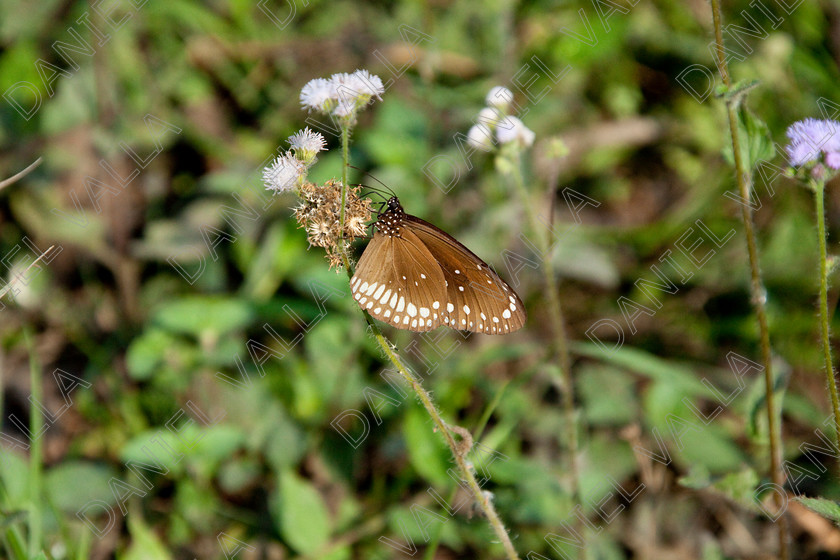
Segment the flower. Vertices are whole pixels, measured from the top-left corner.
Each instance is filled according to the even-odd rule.
[[[483,123],[479,123],[472,126],[468,132],[467,137],[468,144],[474,148],[483,151],[491,151],[493,148],[492,132],[488,126]]]
[[[321,78],[310,80],[301,91],[300,98],[302,105],[310,110],[314,110],[352,121],[357,111],[367,105],[374,98],[381,100],[381,95],[385,90],[382,80],[366,70],[358,69],[352,73],[335,73],[329,79]]]
[[[806,119],[794,123],[788,128],[786,134],[790,141],[786,149],[791,165],[797,167],[819,159],[822,154],[826,165],[835,170],[840,169],[840,134],[836,134],[840,129],[840,123],[833,120]]]
[[[308,127],[291,136],[288,139],[291,148],[297,158],[302,161],[308,166],[312,165],[318,152],[325,150],[326,142],[323,136],[320,133],[312,131]]]
[[[374,97],[381,100],[381,95],[385,90],[382,81],[378,76],[370,74],[367,70],[357,70],[350,76],[351,85],[355,91]]]
[[[330,102],[336,100],[336,92],[332,81],[322,78],[316,78],[308,82],[302,89],[300,95],[301,104],[308,108],[309,111],[314,110],[322,112],[329,112],[334,104]]]
[[[497,108],[503,111],[506,110],[513,100],[513,93],[508,89],[502,86],[494,86],[486,96],[486,102],[488,106]]]
[[[528,147],[533,144],[535,137],[535,133],[526,127],[522,121],[516,117],[512,116],[507,116],[499,121],[496,130],[496,135],[499,143],[504,144],[515,141],[520,143],[521,146]]]
[[[307,166],[302,162],[289,153],[279,156],[268,166],[263,171],[263,179],[266,189],[281,192],[293,190],[306,175]]]
[[[479,113],[476,119],[477,123],[485,124],[489,127],[495,127],[499,120],[501,120],[504,116],[499,109],[492,107],[484,107]]]

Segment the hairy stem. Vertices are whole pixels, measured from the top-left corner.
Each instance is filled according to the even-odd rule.
[[[821,332],[826,379],[830,394],[834,416],[835,434],[840,447],[840,401],[838,397],[837,382],[834,372],[830,338],[830,324],[827,299],[828,283],[828,276],[824,200],[824,181],[811,181],[811,187],[814,192],[818,226],[819,248],[820,290],[819,305]]]
[[[742,200],[741,209],[748,251],[751,276],[751,299],[758,322],[765,383],[765,393],[770,442],[770,474],[774,484],[779,488],[783,488],[784,478],[781,468],[781,427],[777,421],[771,351],[768,322],[765,307],[766,296],[761,274],[758,251],[754,232],[752,208],[746,201],[750,201],[751,187],[749,174],[744,168],[737,126],[736,108],[732,100],[728,100],[726,106],[738,185]],[[716,62],[725,86],[729,89],[732,85],[725,56],[721,19],[720,0],[711,0],[716,46]],[[780,560],[789,560],[787,517],[783,512],[778,519],[779,554]],[[778,492],[773,492],[774,500],[778,511],[782,512],[784,506],[782,497]]]

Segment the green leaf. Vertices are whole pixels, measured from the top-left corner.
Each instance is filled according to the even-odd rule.
[[[809,509],[834,522],[835,524],[840,525],[840,503],[835,501],[817,497],[815,498],[801,497],[797,497],[793,499],[799,502]]]
[[[743,160],[744,170],[751,171],[759,161],[770,161],[775,155],[775,148],[767,125],[744,106],[741,106],[737,112],[737,124],[740,149]],[[734,161],[731,138],[723,150],[724,156],[728,163],[734,166]]]
[[[134,380],[146,380],[150,378],[164,359],[164,355],[172,346],[174,340],[171,335],[159,329],[151,328],[132,342],[127,350],[126,363],[129,374]]]
[[[213,335],[217,337],[225,333],[241,329],[250,323],[252,316],[252,311],[249,305],[244,301],[231,298],[191,296],[167,303],[157,314],[154,320],[155,324],[174,332],[193,335],[199,337],[203,335]]]
[[[75,513],[92,500],[100,500],[110,504],[114,499],[108,484],[109,480],[116,475],[114,469],[108,466],[79,461],[69,461],[58,465],[47,472],[45,478],[45,486],[53,504],[62,511]]]
[[[434,425],[425,410],[417,406],[412,406],[406,414],[404,431],[410,459],[413,466],[423,477],[437,485],[443,485],[447,483],[448,477],[446,472],[449,467],[449,450],[443,440],[441,434],[435,432]]]
[[[593,343],[573,343],[572,350],[577,354],[603,361],[629,370],[659,382],[673,386],[675,390],[682,391],[684,396],[692,397],[699,396],[714,398],[715,396],[706,386],[701,383],[700,378],[689,366],[679,362],[665,360],[641,349],[623,346],[613,351],[607,351]]]
[[[152,530],[138,514],[128,516],[128,528],[131,536],[130,541],[131,543],[125,554],[122,556],[122,560],[171,560],[172,557],[153,529]]]
[[[310,555],[316,552],[327,542],[330,532],[330,521],[326,507],[319,492],[306,480],[300,477],[291,470],[286,470],[280,476],[280,488],[273,501],[273,512],[279,526],[279,530],[285,541],[301,554]]]

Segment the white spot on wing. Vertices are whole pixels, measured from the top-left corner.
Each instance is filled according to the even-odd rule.
[[[373,297],[374,299],[379,300],[379,299],[384,291],[386,286],[383,284],[374,292]]]
[[[466,315],[469,315],[471,311],[470,312],[470,308],[466,305],[465,306],[464,304],[463,309]]]
[[[508,319],[511,317],[511,311],[506,309],[502,314],[503,318]]]
[[[408,303],[407,308],[407,312],[409,316],[414,317],[417,315],[417,310],[416,306],[411,303]]]
[[[432,305],[432,308],[435,309],[439,309],[440,305],[441,304],[437,301],[434,301]]]
[[[454,311],[454,305],[451,303],[447,303],[447,312],[451,313],[452,312]]]
[[[421,307],[419,310],[420,315],[425,318],[429,316],[430,312],[428,308],[424,307]]]
[[[396,309],[397,312],[401,312],[404,310],[405,306],[405,302],[404,297],[400,296]]]

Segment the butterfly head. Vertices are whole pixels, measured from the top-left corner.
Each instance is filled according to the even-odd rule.
[[[404,212],[398,198],[394,196],[387,200],[387,209],[379,214],[375,226],[378,231],[384,235],[400,237],[400,233]]]
[[[387,202],[388,211],[399,213],[403,213],[402,207],[399,201],[399,199],[395,196],[390,197]]]

